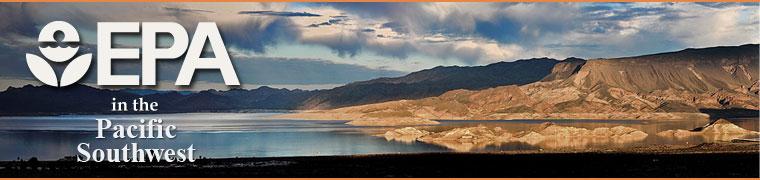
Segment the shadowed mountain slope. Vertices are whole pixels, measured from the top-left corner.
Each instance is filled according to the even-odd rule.
[[[539,58],[535,59],[521,60],[511,62],[500,62],[483,66],[462,67],[456,66],[443,67],[441,66],[430,69],[414,72],[402,77],[392,78],[382,78],[366,81],[352,83],[347,85],[320,92],[303,103],[301,109],[324,109],[374,103],[404,99],[417,99],[439,95],[447,91],[458,89],[466,89],[475,90],[505,85],[522,85],[538,81],[550,74],[552,69],[559,61],[547,58]]]

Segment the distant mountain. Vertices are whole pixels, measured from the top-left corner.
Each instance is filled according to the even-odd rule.
[[[538,81],[551,73],[553,66],[561,61],[547,58],[535,58],[537,59],[520,60],[512,62],[500,62],[483,66],[462,67],[458,66],[438,67],[411,73],[403,77],[391,78],[382,78],[352,83],[332,89],[321,91],[314,96],[308,99],[302,104],[301,109],[326,109],[404,99],[417,99],[441,95],[445,92],[456,89],[463,89],[476,90],[506,85],[522,85]]]
[[[292,117],[308,118],[320,113],[329,115],[334,119],[407,119],[411,118],[432,119],[687,119],[703,117],[702,112],[718,110],[752,110],[756,116],[760,105],[758,80],[760,63],[759,50],[760,46],[753,44],[738,46],[705,48],[633,57],[589,60],[569,60],[556,64],[552,70],[542,81],[520,86],[515,85],[503,86],[481,90],[453,90],[439,96],[415,100],[404,100],[348,107],[320,112],[313,114],[303,113]]]
[[[172,90],[164,90],[144,89],[137,89],[128,88],[124,89],[121,89],[120,91],[134,94],[141,95],[161,94],[175,92],[175,91]],[[178,93],[186,95],[189,94],[193,93],[193,91],[176,91]]]
[[[210,90],[195,92],[162,91],[129,89],[121,90],[114,90],[100,89],[84,85],[76,84],[70,86],[59,88],[47,86],[35,86],[29,85],[19,88],[9,88],[5,91],[0,93],[0,115],[39,115],[72,114],[115,113],[110,111],[112,99],[116,97],[118,101],[129,101],[141,97],[146,101],[159,102],[159,113],[218,111],[231,111],[261,109],[294,109],[302,102],[313,95],[316,91],[277,89],[271,88],[266,86],[251,90],[235,89],[227,91]]]
[[[112,98],[116,98],[120,100],[136,98],[137,95],[129,93],[102,89],[98,89],[83,85],[78,84],[74,84],[69,86],[58,88],[47,86],[35,86],[29,85],[19,88],[10,87],[5,91],[0,93],[0,115],[36,115],[59,114],[94,113],[101,113],[110,111]]]
[[[234,89],[226,91],[208,90],[195,93],[174,99],[173,103],[185,106],[178,106],[177,110],[185,112],[192,112],[200,109],[223,110],[248,109],[272,109],[289,110],[296,109],[301,102],[314,95],[317,91],[279,89],[263,86],[253,90]]]

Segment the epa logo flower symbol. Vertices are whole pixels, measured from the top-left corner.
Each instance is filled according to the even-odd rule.
[[[30,70],[35,77],[42,82],[51,86],[62,87],[70,85],[82,78],[89,68],[92,57],[91,53],[85,54],[75,58],[74,57],[80,48],[76,44],[80,41],[78,32],[71,24],[61,21],[55,21],[46,25],[39,34],[38,41],[43,44],[54,44],[46,47],[40,46],[39,49],[45,59],[58,63],[62,63],[74,58],[65,68],[59,81],[52,67],[46,60],[36,55],[27,53],[26,56],[27,64]],[[55,45],[56,41],[53,34],[60,31],[64,36],[61,42],[57,42],[62,45]],[[63,44],[75,44],[69,46]]]

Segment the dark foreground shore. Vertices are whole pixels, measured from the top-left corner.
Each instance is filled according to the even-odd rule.
[[[566,151],[548,152],[469,153],[384,154],[378,155],[299,157],[256,158],[201,159],[193,163],[84,163],[60,161],[22,162],[0,162],[0,176],[5,177],[760,177],[760,156],[756,143],[745,144],[739,145],[704,144],[690,147],[651,147],[623,150],[600,150],[577,152]]]

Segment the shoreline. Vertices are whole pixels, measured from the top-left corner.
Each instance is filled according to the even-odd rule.
[[[647,120],[664,121],[687,120],[695,120],[693,119],[707,120],[711,118],[709,114],[703,113],[507,113],[495,114],[483,117],[420,117],[416,116],[412,117],[368,117],[363,113],[353,113],[327,112],[320,110],[307,111],[294,113],[283,114],[272,116],[272,118],[283,119],[316,120],[342,120],[349,121],[345,124],[360,126],[401,126],[424,125],[438,124],[440,120],[463,120],[498,121],[521,120],[577,120],[581,119],[586,120],[597,120],[601,121],[608,120]]]
[[[60,161],[21,162],[8,161],[0,162],[0,176],[7,177],[241,177],[756,177],[760,176],[759,168],[760,150],[757,143],[707,143],[693,146],[654,146],[626,149],[599,149],[575,151],[526,151],[483,153],[463,153],[459,152],[400,154],[380,154],[337,156],[284,157],[200,159],[193,163],[107,163]]]

